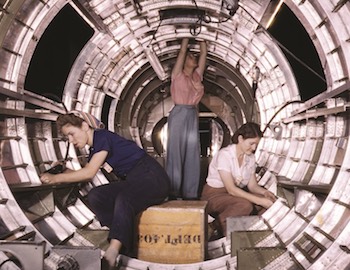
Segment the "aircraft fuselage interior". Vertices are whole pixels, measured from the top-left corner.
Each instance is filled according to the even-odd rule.
[[[201,188],[205,182],[209,163],[218,150],[228,145],[235,130],[248,121],[259,123],[263,134],[255,153],[257,164],[256,176],[259,184],[278,196],[276,202],[262,215],[231,219],[232,234],[206,243],[205,260],[192,263],[161,263],[120,255],[117,269],[146,270],[282,269],[350,269],[350,156],[349,133],[350,79],[350,1],[344,0],[1,0],[0,6],[0,269],[38,270],[43,269],[100,269],[100,252],[103,248],[104,230],[86,202],[86,196],[91,189],[109,181],[101,171],[87,183],[43,185],[39,177],[55,163],[64,161],[70,169],[80,169],[86,164],[88,149],[77,149],[57,130],[56,117],[73,109],[88,112],[102,121],[108,129],[136,143],[165,167],[167,150],[167,117],[174,104],[170,96],[171,72],[179,52],[182,39],[188,38],[191,51],[200,52],[199,41],[206,41],[208,52],[203,81],[205,91],[198,107],[201,165]]]

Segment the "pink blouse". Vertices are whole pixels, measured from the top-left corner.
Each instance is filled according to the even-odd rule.
[[[204,93],[204,86],[202,82],[202,77],[197,69],[193,72],[192,76],[186,75],[183,71],[176,76],[172,77],[171,90],[171,95],[173,100],[175,104],[182,105],[198,105]]]

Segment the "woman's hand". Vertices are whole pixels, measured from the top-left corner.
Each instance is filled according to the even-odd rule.
[[[272,201],[269,199],[262,197],[260,198],[259,199],[259,203],[257,204],[265,208],[266,209],[267,209],[273,205],[273,201]]]
[[[276,196],[271,192],[267,190],[263,193],[263,197],[261,197],[261,201],[259,201],[259,205],[260,205],[265,208],[267,209],[273,205],[273,204],[276,200]]]
[[[264,197],[272,201],[273,202],[277,201],[276,200],[276,196],[271,192],[267,190],[263,193],[263,195]]]
[[[45,173],[40,176],[40,181],[41,179],[42,183],[47,184],[53,184],[58,183],[57,176],[58,175],[47,173]]]

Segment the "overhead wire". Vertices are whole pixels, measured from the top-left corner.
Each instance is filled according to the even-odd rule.
[[[224,8],[224,2],[226,5],[226,9],[229,10],[229,16],[228,16],[223,20],[221,20],[221,16],[217,21],[212,20],[211,16],[206,13],[203,15],[200,8],[199,8],[196,0],[191,0],[194,4],[197,11],[197,20],[194,24],[190,26],[190,31],[191,35],[196,36],[200,34],[202,28],[203,22],[207,23],[220,23],[227,22],[234,14],[238,8],[238,0],[237,2],[237,6],[232,5],[232,6],[225,0],[221,1],[221,10],[225,9]],[[156,35],[162,23],[162,20],[160,19],[158,24],[156,28],[148,45],[149,46],[150,46]],[[134,0],[134,5],[135,5],[139,8],[136,10],[140,11],[142,9],[138,1],[139,0]],[[138,11],[138,15],[140,15],[139,13]]]
[[[248,10],[246,9],[237,1],[237,5],[232,5],[225,0],[221,1],[221,9],[226,8],[229,12],[229,16],[224,20],[219,19],[218,21],[213,21],[210,15],[206,14],[203,16],[202,12],[197,12],[198,19],[196,23],[190,27],[190,33],[194,36],[200,35],[203,22],[208,23],[222,23],[228,21],[236,12],[240,7],[244,11],[258,24],[260,28],[264,30],[264,32],[268,34],[271,39],[283,49],[286,53],[292,57],[299,63],[307,69],[324,82],[327,83],[325,79],[318,73],[293,53],[275,38],[274,38],[264,26],[252,16]],[[160,26],[161,26],[162,20],[160,20],[158,25],[153,34],[148,46],[149,46],[154,39],[157,32]],[[199,8],[196,0],[191,0],[194,4],[197,11],[202,10]]]
[[[197,11],[197,15],[198,19],[197,22],[190,27],[190,31],[193,36],[196,36],[200,34],[202,25],[203,22],[208,23],[219,23],[227,22],[234,15],[238,8],[238,1],[236,2],[237,4],[233,5],[229,4],[226,0],[221,1],[221,12],[224,8],[224,3],[226,7],[226,8],[229,12],[229,16],[227,16],[223,21],[220,16],[217,21],[213,20],[212,20],[211,16],[206,13],[203,15],[200,8],[198,6],[196,0],[191,0],[194,4]],[[198,33],[195,29],[199,29]]]
[[[270,38],[287,53],[303,66],[306,68],[324,82],[327,83],[327,81],[319,74],[309,66],[303,61],[294,54],[282,44],[275,38],[273,36],[264,26],[251,15],[249,11],[248,11],[241,5],[239,5],[241,9],[247,13],[259,26],[265,33],[267,33]]]

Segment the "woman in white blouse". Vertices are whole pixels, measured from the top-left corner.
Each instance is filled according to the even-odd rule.
[[[206,184],[203,189],[201,199],[208,201],[207,209],[209,214],[217,218],[222,235],[226,235],[226,217],[245,216],[259,213],[259,211],[264,210],[270,207],[276,199],[273,193],[258,185],[255,173],[256,168],[255,151],[260,140],[263,135],[258,124],[249,122],[243,125],[235,132],[232,138],[232,144],[220,150],[214,157],[209,166],[208,175],[206,180]]]

